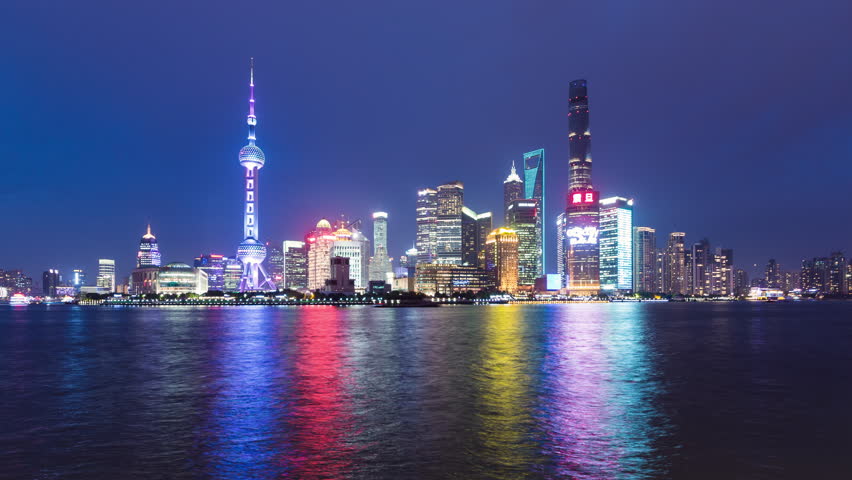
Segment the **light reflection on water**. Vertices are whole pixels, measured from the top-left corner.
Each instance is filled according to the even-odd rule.
[[[852,420],[845,407],[852,399],[849,385],[822,381],[815,373],[850,363],[850,305],[840,304],[783,305],[784,310],[745,304],[693,305],[606,304],[395,309],[315,307],[177,308],[152,309],[56,308],[0,309],[0,451],[5,474],[13,478],[413,478],[566,478],[589,479],[696,478],[819,478],[852,467],[841,451]]]

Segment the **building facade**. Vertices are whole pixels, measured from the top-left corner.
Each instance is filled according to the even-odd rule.
[[[45,296],[55,297],[57,294],[57,289],[60,285],[61,280],[59,272],[57,269],[50,269],[42,273],[42,294]]]
[[[686,255],[685,236],[685,232],[672,232],[669,237],[666,247],[664,262],[665,262],[664,287],[663,292],[670,295],[685,295],[688,293]]]
[[[150,223],[147,227],[147,232],[142,237],[137,254],[137,268],[158,267],[161,265],[161,256],[156,238],[151,232]]]
[[[297,291],[302,290],[307,288],[308,282],[307,278],[308,274],[308,259],[305,241],[294,241],[290,240],[283,242],[282,249],[284,257],[284,275],[283,288]]]
[[[437,261],[437,190],[427,188],[419,190],[418,194],[416,212],[416,223],[417,229],[415,247],[418,252],[416,263],[433,263]]]
[[[392,273],[392,267],[390,258],[388,252],[387,234],[388,230],[388,214],[385,212],[375,212],[372,214],[373,222],[373,255],[369,260],[369,280],[380,281],[387,281],[389,273]],[[356,281],[356,288],[362,288],[358,286]],[[362,287],[366,289],[366,283]]]
[[[599,193],[595,190],[591,181],[591,170],[592,164],[587,83],[584,79],[570,82],[569,91],[569,161],[570,177],[566,216],[566,260],[567,288],[572,295],[594,295],[600,291],[598,234],[599,228]]]
[[[111,259],[99,259],[98,264],[97,286],[107,292],[114,292],[116,288],[116,280],[115,261]]]
[[[490,276],[490,283],[498,290],[513,294],[518,291],[519,237],[514,230],[506,228],[498,228],[489,233],[486,242],[485,256],[486,260],[486,270]]]
[[[600,284],[601,290],[607,293],[618,293],[625,294],[633,292],[633,200],[620,197],[611,197],[605,199],[601,199],[599,205],[600,211],[599,260]]]
[[[222,255],[216,254],[207,254],[194,258],[194,267],[203,271],[207,274],[208,286],[209,290],[225,291],[224,271],[226,258]]]
[[[362,292],[366,291],[371,276],[374,272],[371,271],[369,252],[369,243],[359,231],[351,231],[345,228],[340,228],[335,233],[336,239],[333,244],[331,252],[332,259],[338,257],[347,259],[347,269],[349,277],[353,282],[355,291]],[[335,267],[332,261],[332,269]],[[331,272],[332,278],[335,272]]]
[[[331,278],[331,260],[333,244],[337,239],[327,219],[321,219],[317,224],[315,230],[307,234],[305,243],[308,251],[308,289],[313,291],[325,288],[325,281]]]
[[[657,279],[657,259],[656,236],[655,229],[648,227],[634,227],[633,232],[633,245],[634,249],[633,260],[633,281],[634,291],[644,293],[656,293],[661,291],[658,286]]]
[[[538,235],[540,231],[539,227],[540,215],[538,200],[532,199],[514,200],[509,207],[509,219],[508,228],[514,231],[517,236],[518,262],[517,282],[520,287],[533,287],[542,270],[540,263],[542,258],[539,248],[541,243]]]
[[[536,201],[538,205],[536,223],[536,249],[539,253],[539,258],[536,263],[539,269],[536,273],[536,278],[542,277],[544,273],[546,251],[545,228],[543,220],[543,215],[546,210],[545,173],[545,153],[544,149],[538,149],[533,151],[528,152],[523,155],[524,167],[524,198]]]
[[[437,188],[437,263],[446,264],[461,265],[462,261],[462,211],[464,204],[464,192],[462,183],[457,181],[442,185]]]
[[[509,175],[504,182],[503,190],[504,206],[504,224],[508,225],[510,221],[509,216],[509,207],[513,201],[525,198],[524,197],[524,184],[522,179],[517,173],[514,162],[513,161]]]

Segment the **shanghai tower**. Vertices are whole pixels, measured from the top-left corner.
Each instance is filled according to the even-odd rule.
[[[262,267],[262,263],[266,257],[266,247],[258,238],[258,188],[259,170],[264,166],[265,156],[262,150],[255,144],[256,140],[255,131],[256,124],[254,90],[254,62],[253,57],[250,62],[250,89],[249,110],[247,121],[249,127],[248,144],[239,151],[239,161],[241,166],[245,168],[244,219],[244,239],[237,249],[237,259],[242,263],[243,269],[239,287],[240,292],[262,290],[274,290],[275,286]]]
[[[599,291],[599,248],[598,239],[599,217],[599,192],[595,191],[591,181],[591,169],[592,165],[587,86],[586,80],[576,80],[569,83],[569,158],[570,178],[565,219],[565,270],[567,277],[567,287],[571,295],[596,295]]]

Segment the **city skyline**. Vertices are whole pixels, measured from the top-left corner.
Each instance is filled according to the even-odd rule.
[[[634,224],[656,228],[659,248],[670,232],[686,231],[688,246],[705,237],[736,250],[739,268],[762,267],[771,256],[790,269],[804,259],[838,250],[849,252],[850,225],[843,219],[843,182],[850,174],[848,141],[850,100],[836,88],[852,78],[852,68],[808,69],[808,75],[772,64],[723,69],[730,60],[709,59],[693,74],[672,73],[661,60],[651,60],[652,79],[631,78],[599,65],[593,53],[558,67],[545,61],[546,71],[535,76],[542,90],[525,81],[510,92],[507,81],[485,73],[498,61],[490,57],[452,71],[480,81],[469,85],[425,85],[402,71],[391,70],[390,94],[370,95],[379,107],[355,133],[347,134],[340,125],[366,105],[358,101],[332,105],[327,97],[388,87],[372,62],[365,73],[344,73],[356,84],[308,91],[299,75],[310,71],[306,60],[260,46],[226,50],[222,56],[188,55],[184,47],[118,69],[98,59],[109,47],[83,42],[81,48],[93,55],[72,68],[60,54],[26,55],[43,47],[37,41],[9,54],[22,74],[4,80],[7,91],[20,92],[23,104],[11,99],[0,139],[12,183],[4,194],[8,223],[36,234],[33,241],[21,246],[10,237],[2,239],[0,266],[22,269],[35,279],[46,269],[57,268],[67,277],[73,268],[84,268],[91,282],[99,258],[115,259],[118,276],[126,277],[133,266],[140,225],[154,223],[164,262],[188,262],[204,252],[230,254],[239,239],[241,181],[236,181],[232,153],[241,146],[237,120],[244,112],[244,61],[249,56],[263,57],[265,148],[275,163],[263,170],[264,241],[297,240],[318,219],[343,213],[366,221],[371,211],[389,212],[389,256],[397,257],[414,243],[416,190],[456,179],[465,184],[465,202],[483,211],[502,212],[502,181],[512,160],[521,165],[523,153],[543,147],[548,154],[545,222],[552,222],[563,207],[567,181],[567,85],[578,77],[592,83],[596,164],[594,186],[603,196],[626,195],[636,200]],[[806,81],[819,87],[801,113],[817,120],[803,140],[778,103]],[[419,100],[399,103],[399,94],[413,88],[443,108],[456,107],[460,118],[449,120],[434,109],[418,119]],[[783,42],[780,29],[765,26],[773,61],[795,56],[795,46]],[[41,212],[77,201],[72,215],[26,216],[21,213],[34,198]],[[793,187],[791,169],[799,158],[807,158],[816,175]],[[825,18],[819,42],[827,52],[839,33],[833,20]],[[814,215],[799,202],[783,203],[782,189],[823,204]],[[388,170],[379,176],[352,167],[373,157],[382,160]],[[380,133],[389,123],[383,116],[407,119],[411,124],[389,136]],[[547,272],[556,272],[554,234],[548,229]],[[652,97],[654,85],[665,104],[637,110],[638,100]],[[88,173],[93,157],[118,160],[102,172]],[[449,60],[433,60],[432,67],[445,72],[465,57],[449,55]],[[714,147],[717,125],[730,125],[724,148]],[[721,187],[712,170],[737,172]],[[807,218],[807,225],[799,230],[777,220]],[[734,87],[712,88],[724,84],[726,70],[737,75]],[[709,169],[706,178],[685,174],[697,165]],[[82,131],[94,122],[98,124],[96,143]],[[176,104],[180,112],[180,131],[170,126]],[[728,35],[746,35],[744,27],[732,20],[734,28]],[[499,14],[491,21],[494,28],[510,21]],[[132,40],[110,30],[121,47]],[[415,165],[429,161],[430,169],[420,176]],[[552,48],[568,44],[571,39],[559,35]],[[519,43],[520,52],[533,52],[533,43]],[[381,46],[375,61],[393,54]],[[314,173],[307,166],[324,164],[331,167]],[[170,75],[139,75],[141,68]],[[605,40],[590,27],[591,42]],[[743,96],[749,90],[766,92],[753,98]],[[521,65],[516,60],[503,67],[515,71]],[[700,95],[710,98],[714,104],[696,103]],[[129,173],[144,169],[144,182]],[[820,67],[820,63],[804,58],[805,66]],[[654,23],[643,12],[637,22]],[[423,44],[413,35],[405,45]],[[29,155],[39,157],[37,173]],[[329,60],[343,53],[331,48]],[[475,52],[486,46],[468,43]],[[418,149],[427,136],[431,145]],[[718,21],[718,11],[705,12]]]

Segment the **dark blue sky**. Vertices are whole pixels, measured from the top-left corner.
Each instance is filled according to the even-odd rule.
[[[567,89],[571,79],[589,80],[595,185],[604,195],[634,196],[636,224],[657,227],[660,245],[670,230],[686,231],[690,242],[708,236],[713,244],[734,248],[738,267],[776,257],[786,266],[840,248],[852,254],[852,53],[852,4],[846,0],[816,1],[430,2],[143,2],[130,9],[125,2],[12,1],[0,4],[3,73],[0,77],[0,155],[2,162],[0,268],[24,268],[36,278],[46,268],[86,267],[93,276],[98,256],[117,259],[120,274],[129,274],[144,225],[151,220],[166,261],[189,261],[201,251],[231,254],[241,239],[242,180],[236,153],[245,142],[248,57],[257,61],[258,141],[268,159],[261,173],[261,235],[264,240],[300,239],[321,216],[367,219],[373,209],[390,212],[390,252],[396,256],[414,242],[416,189],[452,180],[465,182],[466,203],[476,211],[492,210],[500,218],[502,184],[512,160],[539,146],[547,149],[548,222],[563,208],[567,179]]]

